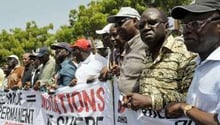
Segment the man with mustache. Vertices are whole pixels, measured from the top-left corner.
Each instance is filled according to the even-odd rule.
[[[187,95],[186,102],[184,101],[181,103],[172,103],[167,106],[167,117],[176,117],[184,115],[187,116],[197,124],[200,125],[219,125],[220,115],[219,117],[220,109],[220,85],[219,87],[220,79],[219,75],[220,67],[220,13],[220,0],[196,0],[195,3],[187,6],[178,6],[173,9],[171,15],[176,19],[181,19],[183,26],[183,34],[185,42],[184,42],[188,50],[199,54],[196,60],[197,66],[194,76]]]

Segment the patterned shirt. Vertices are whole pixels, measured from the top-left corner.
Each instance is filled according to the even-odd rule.
[[[151,54],[148,50],[147,54],[145,68],[142,73],[140,80],[140,93],[144,95],[148,95],[151,97],[152,101],[152,108],[156,110],[159,110],[163,108],[167,104],[174,101],[177,102],[185,101],[185,99],[186,93],[191,82],[194,69],[196,64],[194,60],[195,56],[195,54],[193,54],[188,51],[187,50],[181,37],[178,37],[174,38],[171,34],[167,39],[162,46],[156,59],[154,61]]]

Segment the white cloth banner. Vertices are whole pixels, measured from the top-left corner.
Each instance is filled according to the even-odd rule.
[[[111,84],[98,82],[91,84],[81,84],[74,87],[65,87],[58,89],[56,94],[52,95],[48,95],[47,93],[42,93],[32,90],[25,91],[21,90],[16,91],[7,93],[3,92],[0,93],[0,125],[113,125],[113,105]]]
[[[46,125],[112,125],[113,121],[113,105],[111,92],[110,90],[111,84],[107,83],[103,83],[97,82],[96,83],[88,84],[80,84],[72,88],[68,87],[60,88],[56,94],[54,95],[50,95],[46,94],[42,95],[42,108],[43,108],[47,118],[46,122],[49,123]]]
[[[32,90],[25,91],[19,90],[17,91],[11,91],[6,93],[4,92],[0,92],[0,125],[35,125],[39,123],[41,124],[39,125],[45,125],[41,106],[41,97],[39,92]]]
[[[115,114],[116,125],[154,125],[196,125],[191,120],[185,117],[176,119],[166,119],[165,116],[164,111],[158,112],[151,109],[147,109],[143,110],[134,111],[130,109],[125,108],[122,106],[121,105],[122,96],[120,92],[117,84],[117,80],[115,78],[114,83],[114,93],[115,105],[116,109]]]
[[[46,93],[42,93],[37,91],[31,90],[26,91],[22,90],[6,92],[0,92],[0,125],[195,125],[192,121],[187,118],[171,119],[166,119],[163,112],[157,112],[150,109],[135,111],[126,108],[121,105],[121,99],[122,97],[118,88],[116,80],[112,83],[106,82],[97,82],[90,84],[80,84],[74,87],[64,87],[57,90],[56,94],[50,95]]]

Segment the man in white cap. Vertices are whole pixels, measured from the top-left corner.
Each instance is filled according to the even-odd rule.
[[[119,37],[121,41],[124,41],[124,50],[122,54],[123,58],[120,68],[120,74],[118,82],[119,88],[121,92],[127,94],[133,92],[138,92],[139,87],[138,80],[142,70],[144,67],[144,62],[146,55],[145,50],[146,46],[142,41],[140,37],[140,34],[137,25],[140,19],[140,16],[137,10],[133,8],[129,7],[122,7],[116,15],[109,16],[106,20],[110,23],[115,23],[117,30],[118,37]]]
[[[96,33],[100,35],[102,35],[102,40],[104,47],[108,47],[112,52],[113,48],[113,43],[111,43],[110,38],[110,29],[115,25],[111,23],[110,23],[108,24],[104,27],[104,28],[100,30],[96,30]]]
[[[15,55],[11,55],[7,57],[8,61],[7,59],[8,68],[10,69],[10,74],[8,76],[8,81],[6,90],[7,89],[17,89],[22,87],[22,81],[21,83],[22,74],[24,69],[21,65],[20,67],[20,62],[18,57]]]
[[[103,40],[97,39],[96,38],[93,42],[96,49],[96,53],[102,56],[107,59],[108,54],[108,50],[107,49],[104,45],[102,41]]]

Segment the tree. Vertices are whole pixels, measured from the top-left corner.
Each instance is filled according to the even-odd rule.
[[[177,5],[188,4],[192,1],[190,0],[102,0],[98,1],[93,1],[88,4],[87,7],[83,5],[78,8],[78,11],[73,9],[74,10],[71,10],[69,15],[70,27],[72,27],[72,34],[73,39],[77,39],[79,37],[91,37],[95,38],[99,35],[95,34],[95,30],[100,29],[101,29],[107,24],[107,20],[106,20],[109,15],[113,15],[117,13],[121,7],[125,6],[129,6],[135,8],[141,13],[148,7],[153,6],[159,7],[160,8],[169,14],[170,9],[175,6]]]
[[[81,37],[94,38],[101,37],[95,33],[95,30],[101,29],[107,24],[107,20],[106,20],[109,15],[113,15],[117,13],[121,7],[129,6],[137,9],[141,13],[147,8],[151,6],[155,6],[160,8],[169,14],[170,10],[173,6],[185,4],[189,4],[192,0],[98,0],[96,1],[92,1],[86,6],[82,5],[77,9],[70,10],[69,17],[69,25],[64,25],[59,28],[54,34],[49,32],[53,28],[53,24],[49,24],[43,27],[38,27],[36,21],[31,21],[26,23],[26,27],[24,30],[19,28],[10,29],[9,31],[3,30],[0,34],[0,63],[4,62],[4,61],[8,55],[13,54],[20,56],[25,52],[29,52],[43,46],[48,46],[55,42],[55,41],[59,42],[63,42],[74,43],[75,40]]]
[[[193,1],[191,0],[145,0],[146,6],[149,7],[156,7],[160,8],[166,12],[167,12],[168,15],[170,15],[171,10],[174,6],[181,5],[187,5],[191,3]]]
[[[37,22],[32,21],[26,23],[26,28],[27,29],[23,30],[19,28],[10,29],[9,32],[5,30],[2,30],[1,34],[0,32],[0,48],[1,52],[0,55],[0,59],[1,63],[3,63],[8,55],[13,54],[17,55],[19,57],[25,52],[30,52],[34,50],[39,47],[49,45],[54,42],[52,38],[51,40],[50,37],[52,37],[52,34],[49,33],[49,30],[53,28],[53,26],[54,25],[50,24],[41,28],[38,27],[36,23]]]

